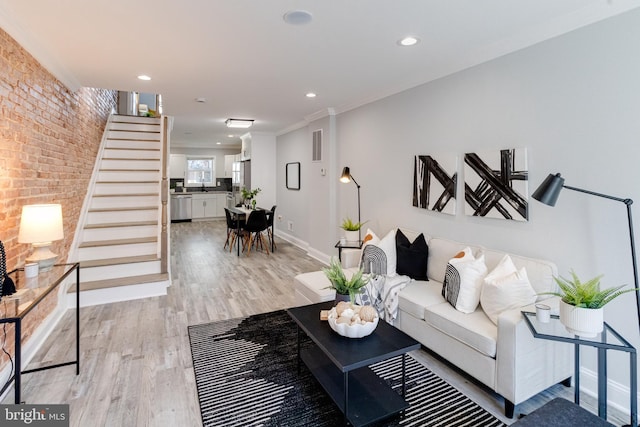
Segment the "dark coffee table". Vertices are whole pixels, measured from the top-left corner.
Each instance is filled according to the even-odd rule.
[[[372,364],[402,354],[402,395],[404,395],[405,359],[407,352],[420,348],[420,344],[403,332],[381,320],[373,333],[367,337],[356,339],[342,337],[331,329],[327,321],[320,321],[320,311],[329,309],[334,305],[333,301],[287,309],[288,313],[298,325],[298,370],[301,359],[346,417],[344,421],[356,426],[362,426],[392,416],[407,408],[409,404],[383,380],[367,367]],[[302,330],[313,342],[313,346],[301,349]]]

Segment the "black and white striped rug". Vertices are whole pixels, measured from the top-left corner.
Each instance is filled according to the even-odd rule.
[[[189,332],[196,382],[204,426],[324,426],[329,427],[342,425],[342,414],[305,367],[297,374],[296,347],[297,339],[295,323],[284,310],[244,318],[190,326]],[[378,425],[386,426],[504,426],[504,424],[411,357],[407,357],[406,370],[407,391],[406,398],[411,406],[401,415]],[[401,385],[401,359],[397,357],[371,366],[372,370],[397,390]]]

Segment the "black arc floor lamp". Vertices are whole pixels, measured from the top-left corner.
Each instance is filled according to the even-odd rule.
[[[627,211],[630,244],[634,278],[634,287],[636,290],[636,302],[639,326],[640,326],[640,292],[638,289],[638,273],[635,248],[634,235],[631,207],[633,199],[624,199],[603,194],[565,185],[560,173],[554,175],[550,173],[547,177],[532,195],[533,198],[549,206],[554,206],[559,196],[560,192],[563,188],[624,203],[626,205]]]
[[[358,208],[358,224],[360,224],[361,220],[360,197],[360,186],[353,177],[350,173],[350,167],[344,167],[340,178],[340,182],[347,183],[351,181],[357,186]],[[361,228],[358,228],[359,242],[363,241],[362,240],[361,235]]]

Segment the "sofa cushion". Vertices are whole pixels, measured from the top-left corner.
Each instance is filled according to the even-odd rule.
[[[397,274],[408,276],[416,280],[428,280],[427,275],[427,271],[428,253],[429,249],[423,234],[419,234],[412,243],[399,228],[396,233]]]
[[[473,313],[466,314],[454,309],[449,303],[443,303],[426,307],[424,316],[425,321],[437,329],[483,354],[490,357],[495,358],[497,345],[497,328],[480,308],[476,309]]]
[[[493,276],[485,278],[481,294],[481,305],[486,314],[493,323],[497,325],[498,318],[499,314],[506,310],[519,308],[535,302],[537,297],[536,293],[529,283],[525,269],[521,268],[520,270],[514,271],[507,275],[499,277]]]
[[[477,252],[478,248],[461,243],[446,239],[438,238],[431,238],[428,242],[429,248],[429,252],[427,272],[429,278],[441,283],[444,281],[448,261],[458,253],[468,247],[472,248],[472,252]]]
[[[335,299],[335,291],[328,287],[332,284],[327,278],[323,271],[316,271],[297,275],[294,279],[294,283],[295,289],[310,301],[315,303],[333,300]]]
[[[464,313],[470,313],[476,310],[480,300],[481,289],[487,270],[484,260],[484,256],[480,255],[478,258],[474,258],[470,248],[466,247],[463,252],[450,260],[447,269],[442,289],[442,296],[454,307],[458,310]]]
[[[369,228],[366,234],[373,237],[363,245],[361,267],[365,273],[383,274],[392,277],[396,275],[396,261],[397,263],[395,236],[396,230],[392,230],[380,240]]]
[[[421,320],[424,318],[425,307],[446,302],[441,295],[441,284],[434,281],[412,281],[399,293],[399,309],[404,312],[409,314]]]

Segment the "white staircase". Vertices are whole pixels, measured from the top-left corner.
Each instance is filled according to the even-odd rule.
[[[162,201],[161,194],[163,175],[163,152],[161,119],[144,117],[113,115],[109,121],[86,201],[77,234],[74,254],[75,260],[80,262],[80,284],[82,305],[91,305],[166,293],[169,277],[162,259],[168,252],[161,249],[162,215]],[[75,294],[75,286],[68,291]]]

